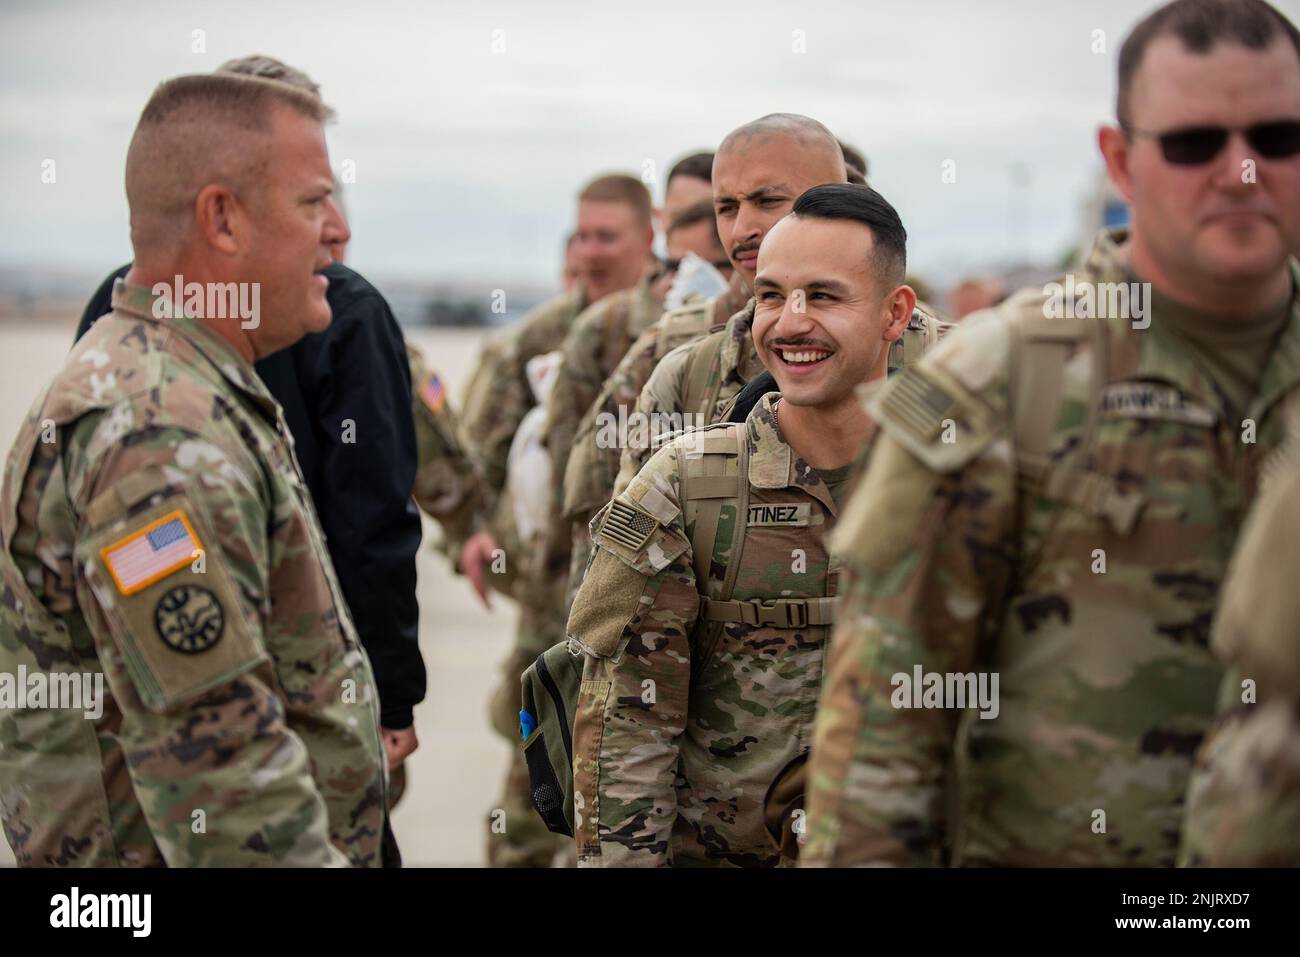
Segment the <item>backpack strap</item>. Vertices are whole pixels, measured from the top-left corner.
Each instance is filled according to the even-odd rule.
[[[692,662],[693,677],[698,676],[711,657],[722,632],[722,619],[714,617],[709,610],[716,604],[727,604],[734,589],[743,550],[749,495],[748,467],[749,453],[746,429],[742,424],[700,429],[677,444],[682,509],[686,514],[692,503],[697,503],[690,535],[697,590],[701,597],[699,620],[704,623]],[[714,560],[717,542],[723,521],[724,507],[732,505],[731,539],[721,580],[711,589],[718,566]],[[735,474],[728,474],[728,461],[735,459]]]
[[[688,433],[677,445],[683,511],[689,503],[697,503],[691,535],[693,565],[699,591],[707,599],[712,597],[729,598],[738,572],[738,560],[744,537],[744,518],[749,500],[748,465],[748,442],[743,425]],[[724,576],[712,596],[707,593],[707,585],[714,577],[714,556],[724,508],[728,504],[734,508],[731,536],[731,548],[727,550]],[[728,474],[728,461],[734,459],[736,464],[735,474]]]
[[[833,624],[837,605],[836,597],[738,601],[732,598],[743,555],[749,499],[748,463],[749,447],[747,432],[743,424],[725,429],[705,428],[678,446],[679,461],[683,509],[689,501],[698,503],[691,535],[694,568],[701,599],[699,619],[710,624],[700,649],[700,664],[708,660],[724,622],[792,628]],[[716,543],[723,530],[723,509],[729,505],[734,506],[730,547],[725,552],[725,570],[714,588],[708,589],[706,583],[716,580],[718,568]],[[736,475],[727,475],[726,460],[735,457]],[[691,469],[686,468],[693,455],[706,459]]]
[[[743,622],[750,625],[768,625],[787,628],[834,624],[838,599],[833,596],[801,599],[779,599],[765,602],[756,600],[744,601],[731,600],[725,601],[706,599],[701,615],[705,620],[715,622]]]
[[[698,298],[690,301],[678,309],[667,313],[659,321],[660,330],[655,345],[654,358],[656,362],[661,359],[674,348],[709,332],[712,324],[713,299]]]
[[[1127,534],[1134,526],[1145,499],[1139,492],[1120,492],[1109,477],[1072,463],[1085,463],[1095,439],[1096,421],[1108,370],[1108,329],[1103,320],[1036,319],[1011,322],[1011,375],[1009,399],[1014,434],[1018,485],[1027,498],[1042,494],[1104,517],[1119,534]],[[1093,355],[1083,436],[1066,460],[1052,462],[1051,451],[1060,411],[1065,366],[1081,336],[1078,323],[1087,324]]]
[[[716,405],[721,385],[721,378],[718,368],[725,334],[724,330],[713,331],[693,347],[685,369],[682,412],[693,412],[703,415],[707,423],[712,424],[716,413]]]

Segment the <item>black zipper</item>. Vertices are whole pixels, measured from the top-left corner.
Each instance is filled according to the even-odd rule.
[[[536,662],[538,674],[543,684],[550,695],[561,720],[561,729],[565,750],[571,766],[573,758],[573,751],[571,733],[563,700],[558,687],[544,661],[544,655],[539,655]]]

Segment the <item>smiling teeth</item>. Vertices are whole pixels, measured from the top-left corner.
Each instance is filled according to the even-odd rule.
[[[788,363],[807,363],[819,361],[827,357],[830,354],[826,352],[812,352],[808,351],[800,352],[794,352],[782,351],[781,355],[784,361]]]

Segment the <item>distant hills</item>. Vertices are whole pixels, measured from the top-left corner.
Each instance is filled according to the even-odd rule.
[[[557,293],[559,289],[529,280],[497,282],[469,279],[430,281],[385,278],[365,273],[387,298],[400,324],[410,326],[475,327],[508,326],[523,316],[529,309]],[[98,273],[82,268],[0,266],[0,320],[77,318],[91,295],[112,266]]]

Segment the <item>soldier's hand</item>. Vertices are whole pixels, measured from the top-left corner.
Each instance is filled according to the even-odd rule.
[[[468,538],[461,549],[458,565],[460,572],[467,577],[486,608],[491,609],[491,605],[487,580],[487,567],[498,547],[497,542],[490,532],[484,530],[476,533]]]
[[[405,758],[415,751],[418,747],[418,739],[413,725],[405,729],[397,730],[382,728],[382,739],[387,758],[388,768],[391,772],[403,762]]]

